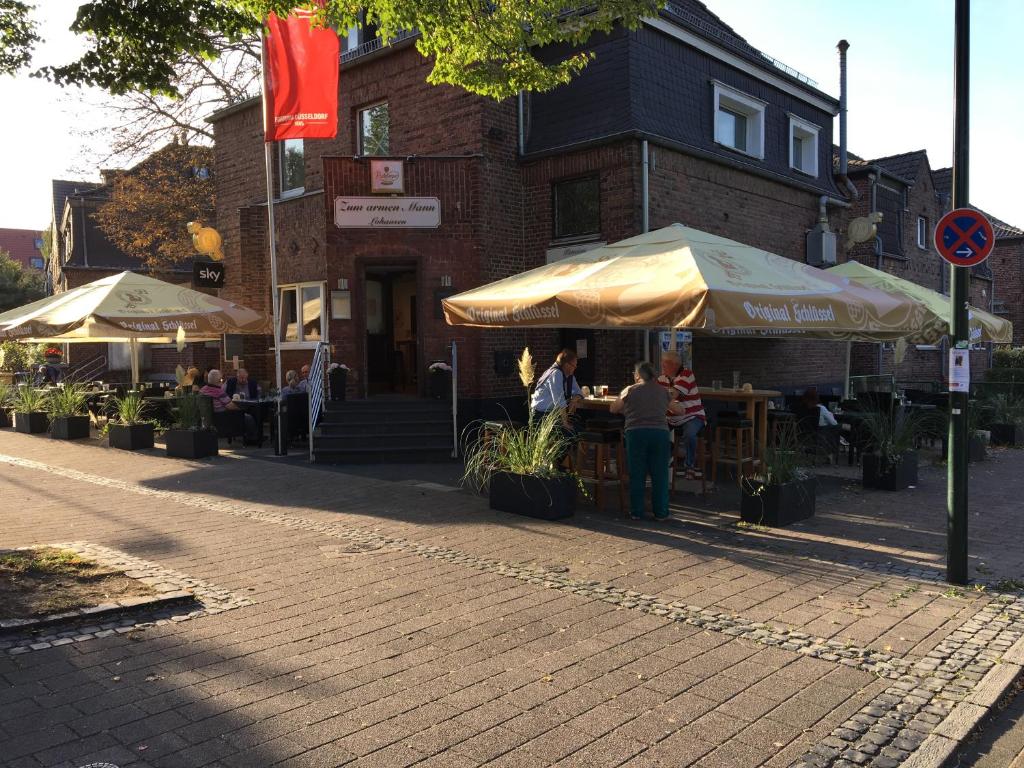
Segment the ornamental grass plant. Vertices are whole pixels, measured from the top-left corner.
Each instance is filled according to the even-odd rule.
[[[49,415],[53,418],[83,416],[87,414],[88,392],[84,385],[78,383],[66,382],[49,391],[47,402]]]

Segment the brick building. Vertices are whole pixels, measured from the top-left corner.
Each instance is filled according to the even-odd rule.
[[[588,41],[596,59],[575,80],[553,92],[497,102],[425,81],[431,65],[413,49],[411,36],[384,48],[352,31],[341,59],[339,133],[335,140],[283,142],[277,146],[275,215],[282,302],[282,354],[286,370],[307,361],[317,340],[329,341],[334,359],[353,367],[349,396],[425,392],[424,371],[431,360],[448,359],[451,340],[459,345],[460,394],[468,403],[523,396],[510,362],[526,343],[542,364],[562,345],[587,347],[578,375],[584,383],[603,382],[616,387],[629,380],[631,362],[646,353],[646,335],[642,332],[485,330],[447,327],[441,316],[440,298],[600,244],[678,222],[804,260],[807,234],[824,210],[833,230],[841,227],[845,202],[832,173],[831,150],[838,102],[795,73],[754,49],[696,0],[673,3],[636,30],[617,29]],[[224,297],[264,310],[270,307],[261,106],[257,98],[215,113],[218,227],[225,239],[227,280]],[[703,379],[728,378],[733,369],[758,386],[840,386],[845,370],[845,345],[826,342],[698,338],[694,362]],[[266,340],[245,339],[247,363],[269,377],[272,358]],[[403,188],[398,196],[371,200],[375,181],[401,171]],[[375,217],[368,208],[383,204],[395,209]],[[380,220],[404,220],[404,228]]]
[[[986,263],[993,275],[992,312],[1011,321],[1014,327],[1014,345],[1024,345],[1024,230],[985,213],[993,227],[996,239],[993,250]],[[937,189],[943,194],[950,198],[952,187],[952,168],[943,168],[933,172],[933,178]]]
[[[53,213],[51,232],[53,247],[47,270],[47,282],[51,293],[60,293],[127,270],[146,273],[168,282],[184,285],[191,285],[191,262],[154,274],[139,259],[124,253],[109,240],[95,219],[96,210],[110,198],[112,174],[131,171],[103,171],[104,180],[100,183],[65,180],[52,180]],[[174,345],[141,345],[140,368],[143,376],[172,374],[178,364],[185,366],[196,365],[206,368],[217,366],[221,356],[219,343],[190,344],[179,354]],[[70,367],[87,366],[95,378],[126,379],[130,376],[130,357],[127,343],[77,343],[66,345],[65,360]]]
[[[853,216],[862,216],[872,212],[883,213],[875,241],[856,245],[849,250],[849,258],[942,293],[949,293],[949,265],[935,250],[933,235],[935,225],[950,207],[948,189],[937,182],[942,171],[932,172],[926,151],[919,150],[870,160],[854,157],[850,162],[850,176],[860,193],[851,210]],[[896,345],[854,344],[851,359],[851,373],[855,375],[895,374],[897,381],[929,383],[944,381],[946,377],[946,343],[935,345],[908,347],[902,362],[896,363]],[[993,292],[993,274],[988,262],[971,269],[970,298],[972,305],[991,311]],[[972,371],[979,371],[989,367],[990,355],[987,344],[978,346],[972,354]]]
[[[9,254],[13,260],[19,263],[24,269],[29,270],[42,274],[45,269],[45,261],[42,250],[42,236],[39,231],[28,229],[0,228],[0,250]]]

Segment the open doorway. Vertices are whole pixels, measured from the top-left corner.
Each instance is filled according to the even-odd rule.
[[[393,394],[415,396],[418,391],[416,272],[405,267],[373,267],[366,270],[366,330],[367,392],[369,396]]]

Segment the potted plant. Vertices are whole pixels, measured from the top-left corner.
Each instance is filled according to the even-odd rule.
[[[566,518],[574,514],[576,494],[581,484],[578,477],[562,470],[561,460],[571,447],[572,441],[561,428],[562,414],[556,408],[537,420],[531,417],[524,427],[510,427],[499,430],[485,440],[477,438],[466,447],[464,482],[481,492],[488,491],[490,507],[495,510],[550,520]],[[534,376],[533,364],[527,347],[520,360],[520,377],[528,392]]]
[[[0,381],[12,386],[15,382],[15,374],[29,369],[31,360],[32,349],[17,341],[9,340],[0,343]]]
[[[986,400],[982,407],[986,414],[989,425],[991,444],[998,445],[1015,446],[1024,442],[1024,430],[1019,426],[1024,416],[1024,402],[1006,393],[997,393]]]
[[[13,399],[14,411],[14,425],[17,432],[35,434],[46,432],[49,426],[47,407],[48,393],[43,390],[36,389],[26,384],[22,384],[16,388]]]
[[[328,379],[330,400],[345,400],[346,396],[347,376],[350,369],[347,365],[340,363],[331,363],[328,367]]]
[[[795,423],[780,430],[775,445],[766,447],[757,473],[741,482],[741,500],[740,515],[743,522],[774,527],[781,527],[814,516],[816,497],[816,478],[801,466],[799,460],[801,453]]]
[[[170,457],[195,459],[218,455],[218,438],[215,430],[207,428],[202,424],[198,398],[196,394],[188,393],[178,397],[172,428],[165,432],[166,453]]]
[[[922,416],[901,409],[863,412],[862,423],[868,437],[868,449],[862,456],[862,482],[865,487],[894,491],[901,490],[918,482],[918,459],[916,449],[916,442],[922,426]]]
[[[122,397],[114,397],[113,402],[117,415],[108,425],[108,444],[114,448],[133,451],[154,448],[154,424],[145,419],[146,403],[140,392],[132,391]]]
[[[50,391],[48,399],[48,408],[50,415],[50,432],[52,438],[68,440],[88,438],[90,434],[90,421],[87,412],[88,393],[82,384],[67,382],[60,385]]]
[[[429,395],[434,399],[442,400],[451,398],[451,386],[452,366],[444,361],[434,361],[428,367],[428,371]]]

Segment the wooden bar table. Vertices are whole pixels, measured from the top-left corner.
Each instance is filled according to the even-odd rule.
[[[699,391],[702,400],[712,400],[732,402],[738,402],[744,404],[746,418],[756,425],[758,436],[758,442],[759,450],[757,458],[763,457],[767,442],[767,404],[770,399],[783,397],[781,392],[772,390],[760,390],[756,389],[748,391],[730,388],[716,389],[700,386]]]

